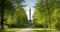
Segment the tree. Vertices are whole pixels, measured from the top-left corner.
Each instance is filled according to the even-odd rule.
[[[47,13],[47,12],[44,4],[42,0],[40,3],[40,1],[36,4],[36,8],[34,9],[36,9],[34,15],[33,14],[34,22],[35,23],[37,23],[35,25],[39,24],[40,25],[45,24],[43,23],[45,22],[47,18],[46,19]],[[43,26],[44,26],[45,25],[43,25]]]
[[[54,26],[58,23],[56,22],[59,22],[57,18],[58,18],[60,13],[56,13],[60,10],[60,8],[59,4],[60,6],[59,2],[60,2],[59,0],[45,0],[47,1],[42,0],[40,3],[40,1],[36,4],[36,8],[34,9],[36,9],[34,15],[33,14],[34,22],[38,24],[43,24],[44,22],[44,26],[45,25],[49,26],[50,30],[52,28],[57,28]],[[47,25],[47,24],[48,24],[49,25]]]
[[[10,15],[12,14],[7,12],[5,15],[5,19],[7,19],[5,23],[8,27],[14,27],[12,28],[17,27],[17,28],[20,27],[28,27],[28,21],[25,11],[22,7],[23,5],[22,4],[23,0],[14,0],[12,1],[13,3],[14,5],[15,3],[14,8],[14,14]],[[13,2],[13,1],[14,1],[15,2]],[[22,2],[21,3],[21,1],[22,1]],[[8,9],[8,11],[9,11],[9,10]],[[5,10],[5,12],[6,12],[6,11]],[[7,15],[7,13],[8,13],[8,14]]]
[[[8,12],[8,13],[14,12],[11,10],[13,9],[13,5],[11,1],[9,0],[0,0],[1,1],[0,5],[1,3],[1,9],[0,7],[1,11],[1,26],[3,30],[4,28],[4,13]],[[8,10],[9,10],[10,11],[8,11]]]
[[[9,16],[7,22],[9,26],[9,27],[16,28],[14,27],[18,28],[21,28],[28,27],[28,21],[27,16],[23,8],[19,6],[15,7],[15,13],[12,20],[11,16]],[[10,18],[9,19],[9,17],[10,17]]]
[[[21,27],[28,27],[28,21],[27,16],[23,8],[18,6],[16,9],[16,14],[17,18],[16,21],[17,19],[17,24]],[[18,15],[18,16],[17,17],[17,15]]]

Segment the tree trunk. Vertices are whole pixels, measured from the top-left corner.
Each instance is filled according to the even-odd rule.
[[[1,0],[1,28],[4,29],[4,22],[3,24],[4,20],[4,7],[3,2],[6,0]]]

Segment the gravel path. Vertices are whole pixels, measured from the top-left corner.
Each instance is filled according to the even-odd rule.
[[[31,29],[33,28],[27,28],[25,29],[23,29],[15,32],[35,32]]]

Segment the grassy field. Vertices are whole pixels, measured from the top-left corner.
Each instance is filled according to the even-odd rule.
[[[10,29],[5,29],[5,32],[15,32],[19,30],[23,29],[25,28],[12,28]]]
[[[57,31],[52,29],[48,29],[36,28],[31,29],[37,32],[60,32],[60,31]],[[10,29],[5,29],[5,32],[14,32],[18,31],[22,29],[27,29],[25,28],[14,28]]]

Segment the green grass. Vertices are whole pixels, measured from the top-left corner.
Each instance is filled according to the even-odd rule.
[[[34,31],[39,32],[58,32],[56,30],[50,29],[38,28],[33,28]],[[5,32],[14,32],[18,31],[22,29],[26,29],[24,28],[13,28],[9,29],[5,29]],[[59,32],[60,32],[60,31],[59,30]]]
[[[5,29],[5,32],[14,32],[20,30],[20,28],[13,28],[9,29]]]
[[[33,30],[54,30],[56,29],[52,29],[44,28],[33,28]]]
[[[4,30],[6,31],[4,32],[15,32],[22,29],[26,29],[24,28],[8,28]]]

